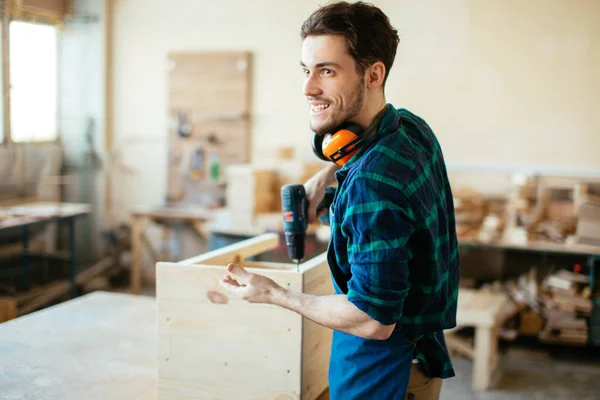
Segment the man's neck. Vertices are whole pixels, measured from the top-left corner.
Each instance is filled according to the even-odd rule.
[[[367,128],[373,121],[376,117],[383,109],[387,103],[385,97],[381,97],[376,101],[367,102],[364,108],[353,120],[364,128]]]

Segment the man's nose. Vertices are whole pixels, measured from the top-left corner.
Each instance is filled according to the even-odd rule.
[[[320,87],[318,80],[316,76],[312,74],[310,74],[306,79],[304,84],[303,93],[304,91],[304,96],[309,97],[316,97],[321,95],[322,94],[322,90]]]

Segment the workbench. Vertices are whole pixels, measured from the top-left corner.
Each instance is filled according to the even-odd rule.
[[[460,287],[457,308],[457,325],[453,330],[444,331],[448,348],[464,355],[473,360],[472,388],[476,391],[487,390],[491,387],[494,376],[499,366],[500,356],[498,350],[498,331],[501,325],[509,318],[516,314],[518,310],[506,294],[492,293]],[[473,344],[456,336],[455,332],[465,327],[471,327],[475,329],[475,339]]]
[[[459,240],[460,249],[472,249],[476,248],[483,249],[508,250],[533,253],[538,253],[544,255],[574,255],[586,257],[589,270],[591,291],[593,292],[596,278],[595,264],[600,261],[600,246],[585,244],[580,244],[556,243],[548,241],[528,241],[525,243],[517,243],[504,240],[497,240],[488,243],[470,240]]]
[[[75,293],[75,279],[77,272],[75,222],[76,218],[81,217],[90,213],[90,208],[89,204],[75,203],[49,202],[38,202],[0,208],[0,231],[19,229],[21,232],[22,244],[23,248],[22,255],[23,281],[22,280],[23,289],[26,290],[30,287],[29,264],[28,260],[29,256],[29,231],[33,226],[52,223],[54,222],[67,224],[68,230],[68,239],[70,270],[71,292]]]
[[[95,292],[19,318],[0,324],[0,399],[33,399],[56,400],[78,399],[93,400],[109,399],[114,400],[156,400],[156,315],[155,298],[104,292]]]
[[[97,291],[13,320],[0,324],[0,399],[87,400],[157,400],[157,347],[156,298],[129,294]],[[317,400],[329,400],[328,391]]]

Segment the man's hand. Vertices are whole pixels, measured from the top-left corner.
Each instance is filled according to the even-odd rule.
[[[318,205],[324,198],[326,188],[335,181],[335,172],[342,167],[332,164],[327,166],[320,171],[308,180],[304,185],[305,190],[308,203],[308,222],[309,224],[314,222],[323,214],[329,210],[322,210],[318,216],[316,210]]]
[[[272,280],[262,275],[251,273],[242,267],[236,264],[228,264],[227,271],[241,278],[247,284],[241,284],[235,279],[229,275],[225,275],[223,279],[220,280],[220,284],[232,293],[251,303],[272,303],[275,292],[284,289]]]
[[[219,282],[228,291],[251,303],[264,303],[276,305],[295,312],[323,326],[366,338],[381,340],[387,339],[393,331],[395,325],[383,325],[370,317],[350,302],[345,295],[329,295],[319,296],[310,294],[300,293],[285,289],[268,277],[250,272],[236,264],[228,264],[227,271],[248,283],[242,284],[228,274]]]

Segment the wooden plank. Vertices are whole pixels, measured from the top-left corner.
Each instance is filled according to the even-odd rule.
[[[167,220],[171,221],[174,220],[188,222],[207,221],[212,219],[211,215],[212,211],[204,207],[179,207],[157,206],[136,206],[132,211],[133,216],[147,217],[156,221]]]
[[[158,352],[159,398],[212,398],[219,397],[231,399],[266,398],[280,398],[300,399],[301,385],[301,360],[302,318],[299,314],[271,305],[249,303],[235,296],[230,296],[218,282],[226,272],[224,266],[192,265],[162,262],[157,264]],[[302,291],[302,275],[288,271],[249,268],[254,272],[258,272],[295,291]]]
[[[496,328],[478,327],[475,333],[475,348],[473,368],[473,380],[472,385],[474,390],[487,390],[490,384],[493,372],[491,363],[495,360],[498,342]]]
[[[68,5],[69,0],[15,0],[15,3],[18,10],[20,10],[35,14],[42,15],[64,16],[67,12],[69,8]]]
[[[17,317],[17,303],[16,299],[8,297],[0,297],[0,323],[13,319]]]
[[[132,259],[130,275],[130,289],[133,294],[140,294],[142,287],[142,262],[144,242],[143,237],[145,229],[149,222],[149,218],[138,216],[137,215],[132,217],[132,236],[131,240],[132,252]]]
[[[180,262],[180,264],[205,264],[220,265],[235,262],[240,262],[246,258],[274,249],[279,245],[279,235],[275,233],[266,233],[256,237],[241,241],[232,245],[219,249],[214,250],[201,255],[186,259]]]
[[[459,245],[466,246],[475,246],[485,248],[510,249],[536,251],[552,253],[578,254],[583,255],[600,255],[600,246],[585,244],[556,243],[547,241],[534,241],[530,240],[523,243],[516,243],[503,240],[494,241],[487,243],[483,243],[473,240],[461,240]]]

